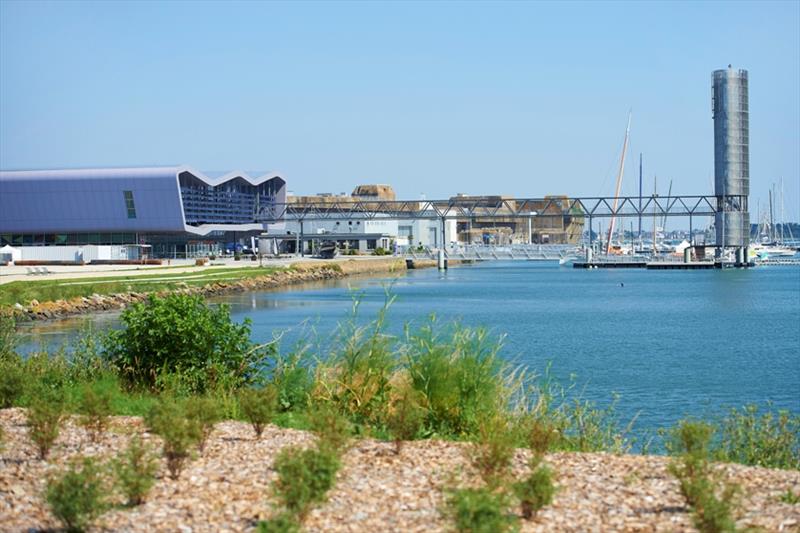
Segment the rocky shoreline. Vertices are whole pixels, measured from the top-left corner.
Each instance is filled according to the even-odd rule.
[[[342,261],[313,263],[306,262],[293,264],[288,268],[262,276],[246,278],[234,281],[217,281],[201,286],[191,286],[185,284],[179,288],[156,292],[129,292],[106,295],[94,294],[89,296],[43,302],[33,300],[25,305],[18,303],[10,310],[18,320],[49,320],[103,311],[120,310],[134,303],[143,301],[151,294],[163,295],[169,293],[197,294],[206,297],[235,292],[265,290],[311,282],[339,279],[355,275],[398,273],[406,271],[406,265],[403,259],[389,258],[373,260],[346,260]]]

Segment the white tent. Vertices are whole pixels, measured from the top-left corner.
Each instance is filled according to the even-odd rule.
[[[9,245],[7,245],[0,248],[0,262],[11,261],[16,261],[21,259],[21,250],[14,248]]]

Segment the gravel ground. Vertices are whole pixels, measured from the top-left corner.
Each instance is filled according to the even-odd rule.
[[[268,490],[275,476],[270,464],[283,446],[309,446],[315,439],[309,433],[269,426],[259,441],[248,424],[226,421],[217,425],[203,454],[190,462],[176,482],[169,479],[163,464],[147,502],[136,508],[118,508],[107,512],[95,521],[94,531],[247,531],[275,512]],[[445,531],[449,525],[439,511],[445,496],[443,489],[456,483],[467,485],[476,483],[477,477],[469,464],[467,444],[431,440],[406,443],[398,456],[393,444],[368,439],[355,441],[343,458],[344,465],[326,504],[312,511],[304,523],[308,531],[354,532],[393,531]],[[558,491],[552,505],[544,508],[534,520],[520,520],[521,532],[570,531],[692,531],[690,515],[678,490],[678,483],[667,471],[668,459],[662,457],[584,453],[554,453],[545,458],[555,471]],[[35,531],[59,527],[41,498],[47,478],[79,454],[107,459],[123,448],[136,432],[155,447],[159,438],[146,433],[139,417],[116,417],[100,443],[92,444],[85,430],[68,420],[48,460],[40,461],[28,437],[23,409],[0,409],[0,419],[5,435],[0,453],[0,531]],[[800,494],[800,473],[727,464],[716,466],[728,481],[741,485],[737,526],[758,527],[766,531],[800,531],[800,506],[779,501],[788,488]],[[525,475],[528,451],[518,450],[513,464],[516,476]]]

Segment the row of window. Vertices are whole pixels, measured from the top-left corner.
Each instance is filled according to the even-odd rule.
[[[136,244],[136,233],[80,233],[78,234],[0,234],[0,246],[8,245],[15,246],[61,245],[114,244]]]

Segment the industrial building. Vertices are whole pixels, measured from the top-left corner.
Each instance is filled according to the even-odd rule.
[[[190,257],[222,252],[227,248],[251,244],[258,234],[283,230],[280,223],[267,225],[257,222],[259,215],[286,201],[286,182],[275,172],[253,177],[243,172],[231,172],[218,177],[210,177],[187,166],[172,166],[137,168],[7,171],[0,172],[0,247],[9,246],[19,250],[23,259],[86,261],[95,258],[99,250],[110,256],[98,259],[137,259],[143,254],[153,257]]]

